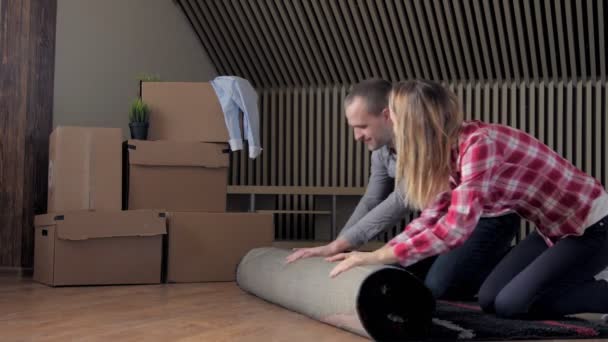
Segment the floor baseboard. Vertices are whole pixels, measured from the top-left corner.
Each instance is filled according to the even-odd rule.
[[[18,276],[24,278],[31,278],[33,275],[33,268],[17,267],[2,267],[4,266],[0,267],[0,274],[5,275],[13,275]]]

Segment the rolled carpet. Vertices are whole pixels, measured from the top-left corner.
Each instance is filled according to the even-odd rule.
[[[389,266],[371,266],[357,267],[332,279],[328,276],[335,263],[326,262],[323,258],[310,258],[297,261],[289,265],[285,264],[285,259],[291,251],[271,247],[251,250],[241,261],[237,269],[237,283],[241,289],[270,302],[320,321],[375,340],[399,340],[418,339],[427,335],[431,326],[435,303],[431,293],[416,277],[401,268]]]

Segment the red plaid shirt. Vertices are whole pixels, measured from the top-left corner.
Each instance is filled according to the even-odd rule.
[[[403,232],[389,242],[402,265],[406,266],[430,256],[442,253],[459,246],[470,236],[481,216],[497,216],[512,210],[535,224],[540,234],[544,236],[548,243],[568,235],[581,235],[585,228],[583,224],[590,210],[592,202],[605,191],[600,182],[581,171],[548,147],[525,132],[502,125],[470,121],[463,124],[458,144],[452,151],[453,170],[450,179],[451,190],[442,193],[422,212],[420,217],[410,223]]]

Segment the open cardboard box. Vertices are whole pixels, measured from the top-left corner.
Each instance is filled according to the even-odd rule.
[[[166,233],[166,218],[164,212],[139,210],[137,211],[115,211],[111,212],[77,211],[39,215],[35,217],[35,237],[34,280],[51,286],[68,285],[146,284],[161,283],[162,238]]]
[[[228,171],[229,161],[225,144],[191,142],[130,140],[125,143],[125,167],[123,209],[155,209],[189,211],[222,212],[226,211]]]

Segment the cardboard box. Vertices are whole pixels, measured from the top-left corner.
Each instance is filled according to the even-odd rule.
[[[240,213],[220,213],[168,212],[168,223],[167,282],[199,282],[222,281],[234,281],[238,264],[243,256],[253,248],[271,246],[274,238],[273,214]]]
[[[121,210],[122,178],[121,152],[122,136],[122,130],[117,128],[65,127],[58,127],[51,133],[50,142],[48,180],[48,212],[79,210]]]
[[[162,239],[166,231],[166,219],[164,213],[156,211],[120,211],[112,212],[77,211],[35,216],[35,237],[34,280],[51,286],[68,285],[137,284],[146,284],[161,283]]]
[[[229,138],[223,112],[215,91],[210,83],[200,82],[142,82],[142,100],[150,106],[150,117],[149,140],[164,140],[210,142],[228,142]]]
[[[124,200],[128,209],[157,209],[181,211],[193,211],[222,212],[226,211],[228,171],[228,154],[224,152],[228,145],[194,142],[154,141],[128,140],[125,146],[125,165],[129,165],[125,172],[125,189],[127,189]]]

